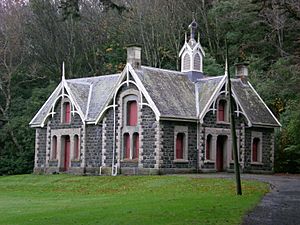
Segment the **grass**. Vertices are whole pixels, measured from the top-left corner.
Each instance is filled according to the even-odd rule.
[[[235,196],[235,184],[233,180],[225,179],[201,179],[184,176],[124,176],[110,177],[59,175],[19,175],[15,176],[0,177],[0,224],[16,224],[20,225],[49,224],[89,224],[93,225],[98,224],[171,224],[239,224],[244,214],[258,203],[261,198],[268,190],[267,184],[251,181],[243,181],[243,196]]]

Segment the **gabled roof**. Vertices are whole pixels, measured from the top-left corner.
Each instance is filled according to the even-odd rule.
[[[111,75],[94,77],[73,79],[68,80],[64,80],[59,84],[55,90],[42,107],[35,116],[30,123],[31,126],[42,126],[45,119],[49,114],[56,102],[61,96],[62,89],[65,88],[71,98],[72,103],[76,106],[78,111],[83,114],[83,119],[87,121],[91,120],[91,121],[95,120],[98,114],[103,108],[105,103],[108,99],[110,94],[114,88],[117,81],[119,77],[119,73],[114,75]]]
[[[178,118],[196,119],[197,113],[196,115],[195,87],[194,83],[189,80],[187,76],[183,73],[175,71],[160,69],[150,67],[142,66],[140,70],[135,70],[136,73],[153,101],[157,107],[161,115],[161,117]]]
[[[215,77],[207,77],[199,80],[196,84],[197,93],[198,97],[198,101],[199,113],[203,111],[208,103],[209,103],[210,99],[214,96],[214,92],[216,92],[218,85],[220,85],[221,82],[223,78],[223,76],[219,76]]]
[[[55,105],[58,99],[62,96],[65,90],[69,96],[71,101],[76,108],[83,121],[90,123],[96,123],[109,105],[115,94],[125,78],[128,83],[129,73],[131,74],[138,88],[145,97],[151,108],[155,111],[156,119],[163,118],[161,119],[194,120],[200,119],[200,123],[211,106],[215,102],[226,82],[227,76],[209,77],[200,79],[195,83],[191,82],[185,73],[143,66],[139,69],[133,69],[130,64],[127,64],[122,73],[113,75],[65,80],[64,78],[29,124],[34,127],[43,126],[46,119],[49,115],[53,115]],[[266,126],[279,126],[281,125],[248,81],[246,85],[238,79],[231,79],[234,97],[242,112],[246,116],[249,125]]]
[[[253,125],[272,126],[281,126],[279,122],[255,90],[249,82],[248,81],[246,85],[239,79],[231,79],[232,81],[232,89],[241,106],[245,112],[245,113]]]

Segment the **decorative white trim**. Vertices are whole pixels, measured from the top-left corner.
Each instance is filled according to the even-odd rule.
[[[87,118],[90,106],[91,97],[93,88],[93,84],[91,84],[89,90],[89,94],[88,99],[87,106],[85,114],[85,121]]]
[[[281,124],[277,119],[269,108],[266,104],[262,99],[260,96],[253,87],[249,81],[247,82],[248,84],[254,92],[258,97],[260,100],[264,105],[272,116],[277,123],[281,128],[282,125]]]
[[[41,111],[45,108],[47,104],[54,95],[57,94],[56,92],[60,91],[58,90],[62,88],[62,82],[59,83],[59,84],[52,93],[49,97],[44,104],[36,114],[30,122],[29,125],[33,127],[40,127],[41,125],[42,124],[36,125],[31,124],[33,123],[33,122]],[[49,111],[47,114],[48,116]]]
[[[200,122],[203,123],[203,121],[204,117],[209,110],[209,108],[213,101],[217,98],[216,94],[220,91],[223,86],[225,82],[226,76],[224,75],[222,79],[218,85],[214,92],[207,103],[202,111],[199,116]]]

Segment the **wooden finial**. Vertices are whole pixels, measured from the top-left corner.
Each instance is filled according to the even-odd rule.
[[[65,80],[65,67],[64,62],[63,60],[62,67],[62,80]]]

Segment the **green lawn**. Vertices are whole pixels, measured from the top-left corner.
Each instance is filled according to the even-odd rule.
[[[61,224],[65,225],[80,224],[128,224],[132,225],[141,224],[239,224],[244,214],[258,203],[260,199],[268,190],[267,184],[250,181],[243,181],[243,196],[235,196],[235,184],[233,180],[223,179],[198,179],[185,176],[121,176],[113,177],[58,175],[20,175],[14,176],[0,177],[0,224],[7,225],[12,224],[25,225],[42,224]]]

